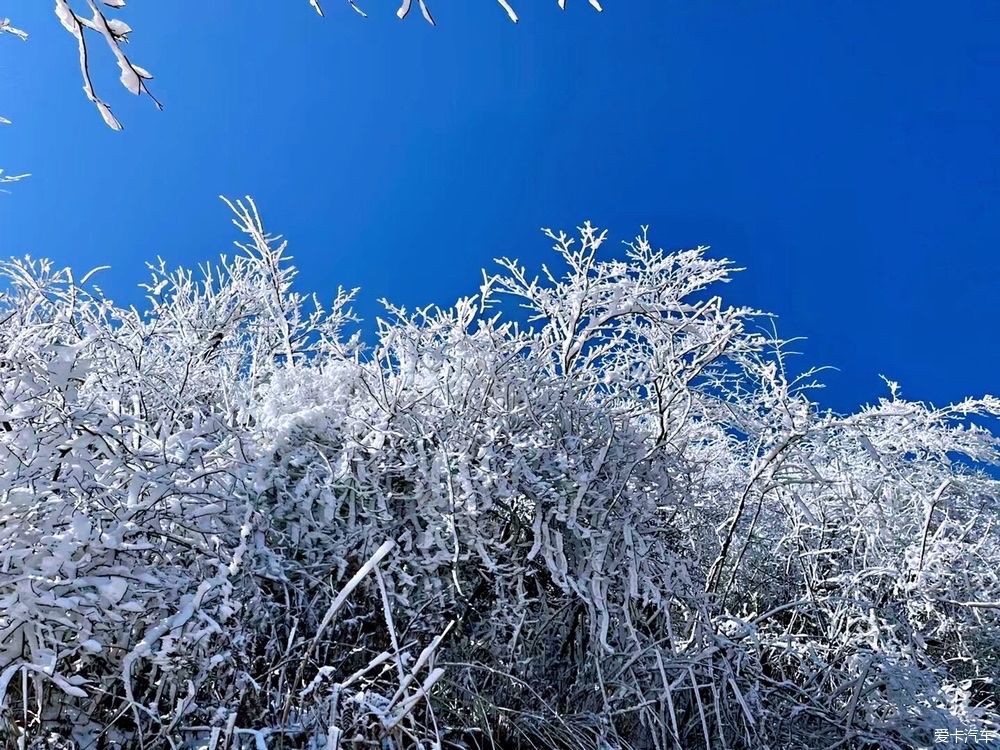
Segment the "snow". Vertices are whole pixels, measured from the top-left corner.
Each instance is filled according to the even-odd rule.
[[[698,249],[669,254],[653,248],[645,231],[629,246],[625,260],[597,256],[608,234],[586,223],[577,235],[548,231],[558,260],[540,282],[514,261],[502,259],[474,302],[408,313],[393,306],[369,350],[351,334],[353,292],[342,292],[328,309],[296,291],[284,241],[268,233],[251,200],[232,202],[241,251],[199,274],[152,264],[149,310],[117,309],[94,289],[43,259],[0,261],[0,575],[0,697],[16,740],[25,746],[45,732],[115,736],[124,747],[169,736],[177,748],[232,746],[236,740],[272,748],[284,732],[316,748],[365,740],[390,742],[401,731],[430,747],[509,724],[527,737],[587,748],[705,746],[722,736],[730,748],[780,746],[790,737],[827,746],[842,741],[846,726],[886,748],[921,746],[940,728],[994,723],[1000,603],[997,481],[979,467],[1000,464],[997,438],[969,420],[1000,413],[1000,400],[987,396],[940,408],[904,400],[894,382],[882,402],[845,416],[821,412],[785,369],[780,342],[756,334],[754,313],[703,294],[729,277],[731,264]],[[504,300],[528,306],[537,323],[530,332],[503,323]],[[803,707],[823,706],[822,723]]]

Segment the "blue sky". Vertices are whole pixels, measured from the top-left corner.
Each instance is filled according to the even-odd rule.
[[[156,76],[152,90],[167,105],[164,113],[118,88],[112,59],[94,40],[96,80],[127,129],[111,133],[81,93],[72,39],[57,25],[48,1],[10,0],[3,11],[33,35],[29,43],[0,38],[0,112],[16,123],[0,131],[0,167],[34,174],[0,198],[0,255],[44,255],[82,270],[110,262],[100,284],[119,302],[138,301],[143,261],[161,255],[173,263],[193,264],[228,250],[234,233],[217,195],[254,194],[269,224],[289,237],[304,288],[329,296],[337,284],[363,287],[360,312],[371,320],[382,295],[402,304],[447,303],[478,288],[479,269],[501,254],[535,264],[550,254],[539,226],[572,228],[588,218],[624,240],[646,222],[656,243],[670,249],[705,244],[748,269],[722,292],[728,301],[772,310],[784,336],[807,336],[800,364],[835,365],[820,399],[840,411],[883,395],[879,372],[902,382],[904,396],[938,402],[999,390],[1000,90],[1000,4],[993,2],[820,2],[808,0],[607,0],[603,15],[577,0],[562,14],[553,1],[519,0],[522,23],[514,27],[492,0],[435,0],[436,29],[415,16],[399,23],[388,0],[367,0],[370,19],[359,19],[342,1],[327,0],[327,19],[316,18],[305,0],[218,0],[197,4],[133,1],[124,17],[135,28],[130,53]]]

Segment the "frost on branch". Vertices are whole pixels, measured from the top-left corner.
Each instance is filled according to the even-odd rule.
[[[73,0],[55,0],[55,13],[63,28],[75,38],[78,47],[79,63],[85,95],[96,107],[107,125],[116,130],[121,130],[121,124],[113,114],[109,106],[95,91],[92,81],[90,67],[91,50],[88,46],[88,31],[103,39],[116,61],[122,86],[130,93],[137,95],[146,94],[159,109],[161,104],[152,96],[145,82],[153,77],[150,73],[133,62],[125,53],[123,46],[129,42],[128,36],[132,30],[128,24],[117,18],[108,18],[105,8],[122,9],[127,0],[86,0],[80,13],[73,7]]]
[[[89,46],[90,34],[102,38],[114,57],[118,66],[120,82],[126,90],[135,95],[146,94],[159,109],[160,105],[145,83],[153,77],[148,71],[134,63],[125,53],[123,45],[127,44],[132,28],[123,20],[107,16],[107,8],[122,10],[128,0],[55,0],[55,13],[61,24],[76,40],[84,91],[87,97],[96,107],[107,125],[117,131],[123,127],[112,112],[110,107],[96,92],[92,82],[90,63],[92,53]],[[435,24],[426,0],[416,0],[422,14],[428,23]],[[512,21],[519,21],[515,11],[507,0],[496,0]],[[0,32],[10,32],[24,39],[28,36],[4,20],[0,24]],[[402,0],[396,14],[401,20],[410,13],[412,0]],[[362,16],[367,15],[356,0],[347,0],[348,5]],[[325,14],[319,0],[309,0],[310,6],[321,16]],[[587,0],[596,11],[603,10],[598,0]],[[560,8],[565,10],[566,0],[557,0]]]
[[[107,102],[94,86],[91,67],[95,51],[92,46],[93,41],[103,42],[115,60],[121,85],[131,94],[147,96],[159,110],[163,106],[152,94],[147,84],[152,78],[151,73],[134,62],[125,49],[132,31],[131,26],[119,17],[110,15],[111,11],[122,11],[128,0],[54,0],[55,15],[64,29],[73,37],[77,47],[78,62],[85,96],[93,103],[105,123],[114,130],[121,130],[123,126]],[[0,36],[8,33],[25,41],[29,34],[14,26],[8,19],[0,19]],[[496,0],[510,19],[516,23],[519,17],[508,0]],[[435,24],[426,0],[416,0],[422,14],[428,23]],[[401,19],[408,15],[412,6],[411,0],[402,0],[396,15]],[[325,15],[320,0],[309,0],[309,4],[320,16]],[[367,15],[356,0],[346,0],[350,7],[362,16]],[[3,177],[0,173],[0,185],[29,176],[25,175]],[[596,11],[603,10],[598,0],[587,0]],[[567,0],[557,0],[559,8],[565,9]],[[8,120],[0,116],[0,124],[9,124]]]
[[[29,176],[29,174],[13,175],[6,175],[2,169],[0,169],[0,184],[7,184],[19,181]]]
[[[12,25],[9,19],[4,18],[0,20],[0,33],[8,33],[24,41],[28,39],[28,34],[22,30],[17,28]]]
[[[13,746],[229,748],[467,747],[608,748],[916,747],[932,744],[935,729],[996,726],[1000,633],[997,438],[975,422],[1000,410],[991,396],[942,407],[904,400],[893,383],[888,397],[849,416],[824,412],[808,397],[817,373],[791,374],[786,343],[761,333],[759,312],[725,305],[716,292],[734,269],[702,248],[676,253],[656,250],[645,234],[602,260],[607,234],[585,223],[578,236],[549,231],[556,260],[536,274],[506,258],[475,294],[446,309],[408,310],[389,304],[370,349],[348,333],[354,291],[340,290],[329,308],[296,291],[286,243],[267,230],[252,201],[232,202],[238,252],[196,272],[151,263],[145,310],[117,308],[84,278],[31,259],[4,262],[0,320],[0,738]],[[511,303],[525,307],[526,326],[507,316]]]
[[[513,5],[507,0],[495,0],[504,11],[512,22],[517,23],[519,19]],[[417,4],[424,19],[433,26],[435,23],[426,0],[417,0]],[[396,13],[398,18],[403,19],[409,14],[413,6],[412,0],[401,0]],[[346,0],[350,7],[363,17],[367,15],[360,5],[357,0]],[[320,0],[309,0],[310,4],[320,16],[324,15]],[[589,5],[598,12],[603,10],[599,0],[588,0]],[[557,0],[558,7],[564,11],[566,7],[566,0]]]
[[[26,32],[13,26],[9,20],[5,18],[0,19],[0,37],[4,34],[9,34],[23,41],[27,40],[28,36]],[[12,175],[5,175],[3,169],[0,169],[0,185],[15,182],[29,176],[28,174]],[[7,118],[0,116],[0,125],[7,125],[12,123]]]

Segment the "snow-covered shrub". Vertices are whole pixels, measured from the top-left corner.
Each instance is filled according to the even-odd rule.
[[[821,411],[807,396],[816,374],[790,375],[783,342],[760,333],[760,313],[725,306],[713,290],[733,269],[700,249],[670,254],[654,249],[644,232],[615,258],[597,258],[606,235],[586,223],[577,238],[550,231],[563,271],[545,267],[537,279],[512,260],[451,308],[407,311],[389,304],[371,348],[346,333],[354,291],[341,291],[329,311],[294,291],[283,241],[266,233],[252,204],[237,203],[235,223],[248,239],[237,255],[197,274],[153,264],[146,311],[117,308],[90,284],[39,260],[9,261],[0,312],[0,735],[12,747],[398,747],[669,748],[914,747],[931,744],[935,729],[996,725],[1000,634],[997,439],[974,421],[1000,411],[990,396],[942,408],[903,400],[892,383],[889,398],[849,416]],[[510,300],[526,309],[508,316]]]

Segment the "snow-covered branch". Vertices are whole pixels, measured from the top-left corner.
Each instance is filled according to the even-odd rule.
[[[85,95],[95,107],[106,125],[115,130],[122,130],[122,124],[103,95],[98,92],[93,81],[92,68],[95,51],[91,45],[94,38],[101,40],[110,52],[118,69],[120,84],[132,95],[148,97],[159,110],[163,106],[147,85],[153,76],[147,69],[137,64],[125,51],[133,28],[121,18],[109,14],[126,10],[127,0],[54,0],[55,14],[61,25],[74,39],[77,49],[78,65]],[[27,33],[13,25],[9,19],[3,18],[0,22],[0,36],[11,35],[23,40],[29,39]],[[508,0],[496,0],[512,22],[518,22],[518,16]],[[422,15],[431,25],[435,23],[426,0],[416,0]],[[408,15],[412,7],[411,0],[403,0],[396,12],[401,20]],[[25,178],[28,174],[4,176],[0,169],[0,185]],[[347,4],[362,16],[367,16],[359,0],[346,0]],[[321,16],[325,15],[320,0],[309,0],[309,5]],[[587,0],[597,12],[603,9],[597,0]],[[565,9],[567,0],[557,0],[559,8]],[[0,124],[9,124],[8,120],[0,116]]]

